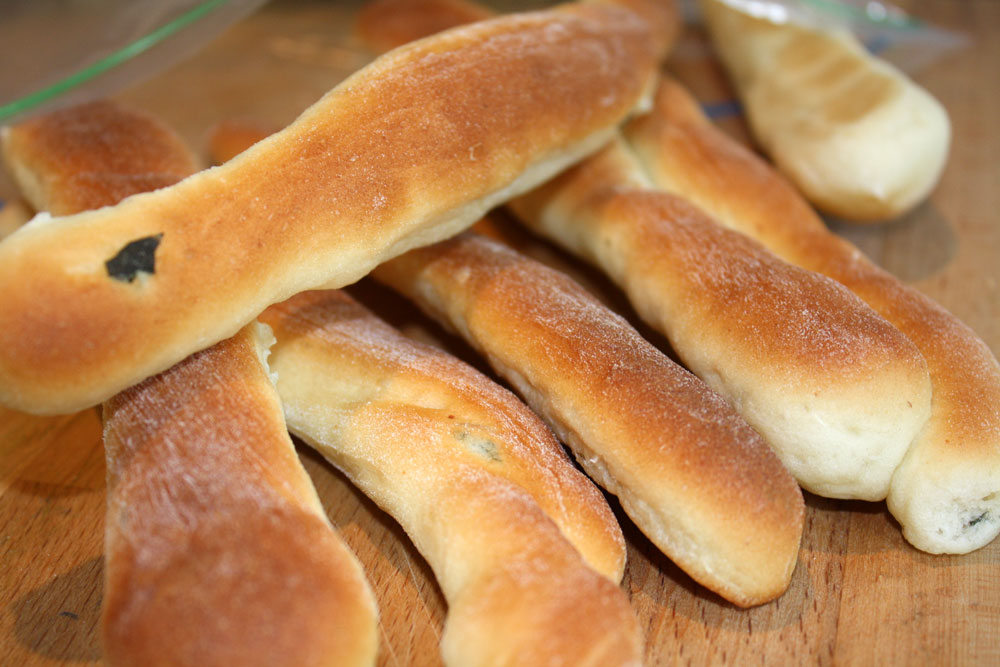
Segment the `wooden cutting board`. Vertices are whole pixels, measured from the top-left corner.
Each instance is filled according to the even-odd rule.
[[[739,610],[698,586],[656,550],[619,511],[629,544],[629,562],[623,582],[646,633],[648,664],[1000,664],[1000,541],[965,556],[930,556],[909,547],[883,503],[843,502],[809,496],[801,557],[788,592],[777,601],[752,610]],[[99,622],[103,560],[104,466],[99,417],[95,409],[64,417],[38,418],[0,409],[0,664],[100,664]],[[933,297],[970,325],[998,355],[1000,349],[1000,128],[995,111],[1000,100],[1000,3],[984,0],[917,0],[902,4],[925,20],[968,34],[971,45],[921,70],[915,77],[945,104],[954,124],[954,144],[949,165],[931,201],[901,221],[871,228],[832,224],[886,269]],[[157,113],[200,148],[212,124],[223,118],[250,117],[268,124],[282,125],[370,56],[349,36],[355,4],[277,1],[225,33],[197,56],[120,95],[123,100]],[[303,446],[300,453],[329,514],[365,566],[381,607],[381,665],[439,664],[437,646],[445,614],[445,604],[428,567],[398,526],[317,456]],[[691,25],[675,52],[669,67],[720,114],[720,123],[739,137],[743,126],[702,32]],[[0,181],[0,198],[9,199],[11,184]],[[415,318],[410,326],[423,331],[426,325]]]

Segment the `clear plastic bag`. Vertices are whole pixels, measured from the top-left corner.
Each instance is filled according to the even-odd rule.
[[[968,36],[928,24],[888,3],[877,0],[722,0],[732,6],[754,16],[778,22],[790,21],[819,27],[848,30],[874,54],[894,64],[902,70],[911,74],[938,60],[948,53],[968,44]],[[688,4],[689,16],[696,16],[695,0],[690,0]]]
[[[266,0],[7,0],[0,11],[0,58],[5,65],[0,71],[0,123],[7,124],[48,109],[112,94],[131,83],[147,78],[195,51],[236,21],[260,6]]]

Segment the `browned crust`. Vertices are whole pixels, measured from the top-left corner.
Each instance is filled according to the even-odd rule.
[[[43,210],[53,215],[66,215],[115,204],[130,195],[166,187],[197,171],[198,163],[193,153],[176,134],[151,115],[110,101],[97,101],[49,113],[6,129],[3,140],[3,156],[8,170],[27,200],[38,210]]]
[[[632,664],[641,653],[638,628],[623,592],[612,583],[621,576],[625,544],[601,493],[571,465],[545,425],[511,394],[449,355],[405,338],[339,291],[303,293],[268,309],[262,317],[277,335],[271,359],[290,428],[344,471],[356,485],[399,521],[432,567],[450,606],[442,646],[446,662],[457,665],[555,664]],[[589,621],[566,624],[571,617]]]
[[[626,136],[657,184],[704,207],[724,224],[751,236],[788,261],[827,275],[847,286],[897,327],[918,347],[927,364],[934,392],[930,419],[904,461],[905,471],[897,475],[888,499],[908,538],[916,547],[933,551],[967,551],[990,542],[1000,530],[1000,366],[988,347],[966,326],[940,306],[870,262],[850,243],[831,233],[796,191],[761,159],[728,138],[705,118],[693,98],[677,83],[665,79],[657,94],[654,111],[626,127]],[[934,509],[934,520],[913,508],[921,506]]]
[[[0,401],[35,413],[69,411],[98,401],[233,333],[268,305],[306,288],[349,284],[387,257],[452,234],[473,223],[485,208],[520,191],[597,147],[645,95],[656,67],[643,22],[629,11],[602,6],[571,6],[551,11],[509,16],[460,28],[394,51],[347,80],[288,127],[225,165],[195,175],[168,189],[129,198],[117,206],[23,228],[0,246]],[[132,241],[160,235],[154,273],[128,283],[110,278],[104,264]]]
[[[588,472],[615,494],[648,536],[695,579],[739,605],[759,604],[779,595],[787,586],[796,561],[803,520],[803,505],[798,486],[763,440],[713,392],[642,339],[635,330],[566,277],[481,236],[468,234],[408,253],[376,269],[376,277],[389,283],[447,326],[463,333],[554,427]]]
[[[103,606],[103,636],[106,655],[113,664],[214,665],[251,664],[341,665],[373,663],[377,642],[374,602],[358,563],[330,527],[285,429],[280,404],[259,357],[258,344],[252,326],[235,336],[191,357],[171,369],[116,396],[105,404],[105,443],[108,450],[109,510],[106,533],[107,578]]]

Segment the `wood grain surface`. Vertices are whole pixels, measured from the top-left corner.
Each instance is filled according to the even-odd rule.
[[[909,547],[883,503],[844,502],[809,496],[801,557],[788,592],[777,601],[751,610],[738,609],[699,587],[655,549],[618,510],[630,546],[624,585],[646,632],[648,664],[1000,665],[1000,541],[965,556],[930,556]],[[100,420],[95,409],[64,417],[38,418],[0,409],[0,665],[101,665],[98,635],[103,563],[104,466]],[[948,168],[931,200],[906,218],[883,226],[859,227],[830,223],[881,265],[948,307],[1000,354],[1000,127],[996,111],[1000,100],[1000,3],[990,0],[915,0],[900,4],[924,20],[968,35],[970,44],[918,71],[914,77],[945,104],[955,129]],[[245,117],[280,126],[370,57],[350,34],[354,3],[276,1],[222,35],[195,57],[120,94],[122,100],[159,114],[197,147],[204,147],[208,128],[223,118]],[[301,455],[330,516],[364,564],[381,606],[381,665],[435,665],[445,606],[429,569],[398,526],[315,454],[302,446]],[[691,25],[668,66],[722,116],[719,121],[739,137],[744,130],[701,30]],[[415,331],[435,331],[386,298],[395,322]],[[11,199],[11,184],[1,181],[0,198]]]

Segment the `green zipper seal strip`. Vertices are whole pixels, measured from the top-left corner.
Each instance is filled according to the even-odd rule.
[[[919,20],[908,15],[900,16],[887,15],[883,18],[874,18],[865,11],[852,5],[846,5],[835,0],[801,0],[803,4],[810,5],[820,11],[861,22],[879,26],[910,30],[923,28],[924,24]]]
[[[157,29],[87,67],[45,88],[1,106],[0,107],[0,120],[10,117],[42,104],[80,85],[127,61],[145,51],[224,4],[228,0],[208,0],[198,6],[193,8]]]

